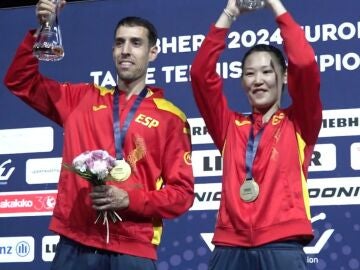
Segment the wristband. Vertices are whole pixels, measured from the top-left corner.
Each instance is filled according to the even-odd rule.
[[[235,21],[236,21],[237,17],[232,14],[231,15],[231,11],[230,13],[225,7],[223,11],[224,13],[230,20]]]

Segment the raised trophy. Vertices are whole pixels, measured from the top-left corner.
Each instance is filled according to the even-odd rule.
[[[263,8],[265,5],[265,1],[263,0],[236,0],[236,3],[239,8],[244,9],[251,10]]]
[[[58,17],[59,13],[59,5],[61,0],[52,0],[52,2],[56,4],[56,12],[49,15],[43,23],[39,27],[37,31],[38,33],[35,43],[33,47],[33,52],[36,57],[40,60],[45,61],[57,61],[61,60],[64,56],[64,51],[62,43],[62,39]]]

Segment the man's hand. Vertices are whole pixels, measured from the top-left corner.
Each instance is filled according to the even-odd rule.
[[[57,7],[56,1],[54,0],[39,0],[37,4],[36,5],[36,15],[41,25],[47,21],[51,14],[55,14]],[[66,1],[64,0],[59,0],[59,8],[62,8],[66,3]]]
[[[122,189],[116,187],[111,185],[103,185],[99,186],[95,186],[90,194],[93,204],[93,208],[97,210],[119,210],[127,208],[129,206],[129,202],[128,193]]]

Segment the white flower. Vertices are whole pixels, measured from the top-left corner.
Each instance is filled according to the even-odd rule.
[[[108,165],[107,160],[102,159],[100,160],[95,160],[92,165],[89,169],[93,174],[97,175],[98,179],[103,179],[107,176],[109,172],[108,169]]]

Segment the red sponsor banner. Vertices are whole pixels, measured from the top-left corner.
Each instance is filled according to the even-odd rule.
[[[35,216],[52,215],[53,210],[56,202],[57,190],[48,190],[44,191],[37,191],[15,192],[0,192],[0,217],[25,216]]]

